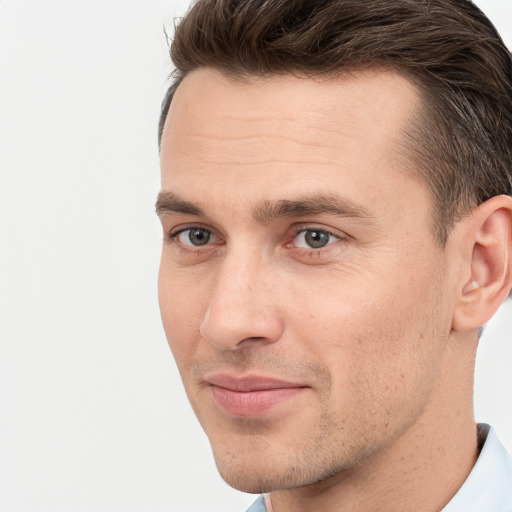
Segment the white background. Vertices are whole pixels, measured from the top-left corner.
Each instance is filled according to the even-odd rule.
[[[217,475],[207,442],[188,405],[159,321],[156,282],[161,234],[152,208],[159,186],[156,130],[161,100],[170,70],[163,27],[171,25],[173,16],[183,12],[187,3],[165,0],[1,0],[0,5],[0,510],[4,512],[170,512],[241,512],[254,498],[230,489]],[[512,446],[512,306],[508,303],[487,329],[479,352],[476,398],[477,419],[493,423],[510,450]],[[508,45],[512,46],[512,0],[483,0],[479,2],[501,30]]]

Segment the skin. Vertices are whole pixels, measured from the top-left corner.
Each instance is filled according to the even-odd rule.
[[[165,331],[192,406],[211,443],[219,472],[230,485],[248,492],[270,492],[274,512],[320,510],[377,511],[439,510],[450,500],[470,472],[478,453],[472,407],[472,375],[479,328],[503,300],[510,282],[510,257],[478,240],[485,226],[491,237],[500,229],[510,232],[510,203],[496,201],[457,223],[444,249],[438,245],[431,230],[432,205],[427,187],[410,171],[411,164],[396,149],[419,100],[414,86],[396,73],[374,71],[321,81],[287,76],[237,83],[210,69],[200,69],[186,76],[172,102],[162,140],[162,190],[158,209],[164,233],[158,293]],[[229,414],[214,401],[207,377],[216,372],[277,378],[301,385],[302,391],[264,414],[248,417]],[[268,203],[301,200],[335,198],[346,213],[302,208],[279,216]],[[311,248],[305,235],[315,230],[330,234],[325,248]],[[189,239],[191,227],[211,235],[207,244],[196,247]],[[491,300],[483,291],[499,278],[503,281]],[[493,263],[495,254],[509,263]]]

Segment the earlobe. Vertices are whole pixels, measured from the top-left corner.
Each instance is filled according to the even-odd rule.
[[[467,239],[471,245],[468,254],[467,268],[469,276],[462,285],[454,313],[453,322],[453,330],[463,331],[479,328],[488,322],[506,298],[512,286],[512,197],[502,195],[493,197],[475,209],[468,222]]]

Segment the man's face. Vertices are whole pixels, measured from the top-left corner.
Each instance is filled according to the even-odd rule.
[[[408,171],[399,149],[401,135],[418,102],[414,86],[398,75],[381,72],[358,74],[323,82],[288,76],[238,84],[211,70],[202,69],[187,76],[173,99],[162,141],[162,193],[159,206],[165,237],[159,279],[159,295],[164,327],[190,401],[211,443],[219,471],[229,484],[246,491],[257,492],[308,485],[375,459],[382,451],[399,442],[413,425],[418,425],[431,403],[436,403],[451,320],[449,259],[434,241],[431,227],[432,207],[426,187]]]

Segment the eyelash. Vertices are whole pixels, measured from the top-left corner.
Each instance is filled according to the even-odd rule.
[[[184,245],[178,242],[177,238],[183,233],[193,229],[203,230],[215,236],[212,230],[200,225],[192,225],[180,229],[174,232],[169,232],[165,237],[165,242],[174,244],[179,250],[189,254],[196,254],[203,253],[209,249],[211,250],[211,244],[205,244],[205,246]],[[342,242],[346,237],[324,228],[306,225],[307,226],[298,226],[294,228],[288,237],[284,247],[289,247],[294,239],[302,233],[309,231],[316,231],[327,235]],[[331,249],[332,241],[325,246],[318,248],[312,248],[296,247],[293,249],[302,256],[319,257]]]
[[[173,244],[179,250],[187,254],[202,254],[206,251],[210,249],[211,244],[205,244],[205,246],[184,245],[177,241],[177,239],[182,233],[196,229],[199,230],[203,230],[211,234],[213,234],[212,230],[200,225],[192,225],[180,229],[176,231],[172,231],[168,233],[165,237],[164,241],[169,244]]]
[[[313,231],[325,234],[339,241],[343,240],[342,236],[324,228],[320,228],[316,226],[301,226],[294,228],[289,239],[291,241],[285,244],[286,247],[301,234],[309,231],[313,233]],[[313,248],[295,247],[295,250],[301,251],[319,256],[329,249],[333,242],[329,242],[326,246],[318,248]]]

